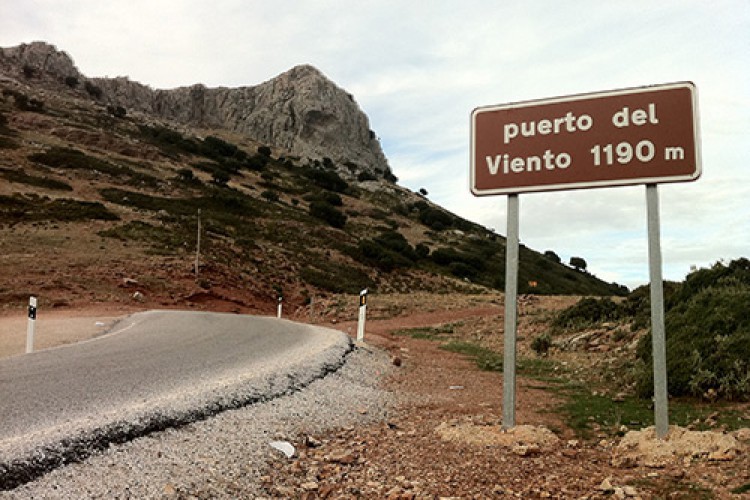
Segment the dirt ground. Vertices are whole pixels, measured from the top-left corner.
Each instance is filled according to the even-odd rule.
[[[35,320],[33,342],[33,349],[38,350],[50,348],[94,338],[110,329],[118,319],[124,316],[124,311],[102,310],[58,310],[39,314]],[[25,354],[26,349],[29,320],[24,311],[19,314],[8,314],[0,317],[0,358]]]
[[[561,400],[535,380],[518,377],[516,428],[506,433],[502,429],[502,373],[481,371],[461,355],[440,349],[440,342],[396,333],[400,330],[422,327],[451,328],[463,339],[492,346],[502,352],[502,295],[470,296],[415,294],[370,297],[365,343],[388,350],[397,369],[382,384],[397,395],[400,403],[387,421],[365,427],[338,429],[324,435],[301,436],[295,444],[299,453],[289,460],[280,456],[263,482],[269,498],[367,498],[408,499],[466,498],[719,498],[750,498],[750,492],[731,493],[750,482],[749,432],[713,434],[733,440],[735,449],[721,453],[697,453],[647,465],[636,460],[621,460],[620,438],[580,438],[567,424],[557,408]],[[103,305],[87,310],[66,309],[39,316],[37,343],[40,348],[92,338],[118,317],[132,311]],[[323,324],[351,334],[356,331],[357,297],[339,296],[317,301],[310,307],[285,312],[293,319]],[[529,341],[543,328],[550,312],[575,303],[573,297],[524,297],[520,302],[519,356],[530,355]],[[0,355],[7,356],[24,352],[26,316],[6,314],[0,318]]]
[[[401,329],[455,325],[465,339],[502,347],[502,297],[498,296],[397,296],[380,298],[372,315],[368,315],[366,343],[388,349],[399,368],[384,384],[402,398],[398,411],[386,422],[364,428],[342,429],[323,436],[306,436],[296,443],[301,451],[293,460],[280,459],[265,484],[270,496],[281,498],[382,498],[393,499],[482,498],[750,498],[750,493],[736,494],[730,491],[749,483],[748,432],[741,433],[731,456],[711,456],[701,451],[653,466],[619,460],[627,465],[613,466],[613,459],[619,452],[620,439],[583,439],[576,436],[556,410],[560,401],[533,379],[518,378],[515,430],[502,432],[502,373],[481,371],[461,355],[442,350],[439,342],[394,334]],[[522,298],[520,302],[519,356],[529,354],[531,338],[543,328],[545,315],[577,301],[571,297]],[[329,325],[347,332],[356,331],[355,322],[333,322]],[[726,434],[712,433],[718,439]]]

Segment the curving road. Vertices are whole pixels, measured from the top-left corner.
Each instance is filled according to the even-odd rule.
[[[26,459],[44,449],[46,454],[89,441],[107,441],[107,434],[120,441],[158,429],[208,416],[222,410],[273,397],[293,390],[339,366],[350,347],[349,338],[340,332],[271,318],[201,312],[152,311],[133,315],[117,324],[112,333],[86,342],[0,360],[0,465]]]

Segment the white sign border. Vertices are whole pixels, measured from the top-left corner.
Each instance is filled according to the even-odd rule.
[[[470,136],[470,170],[469,181],[472,194],[479,197],[485,196],[554,191],[627,186],[649,184],[696,181],[702,175],[702,164],[700,140],[698,101],[696,85],[690,81],[679,82],[621,89],[523,101],[504,104],[476,107],[471,113]],[[483,113],[502,110],[523,108],[533,106],[623,95],[635,94],[653,91],[678,89],[687,87],[691,93],[693,112],[693,126],[695,154],[695,170],[693,174],[667,177],[644,177],[628,179],[591,181],[570,183],[486,189],[476,189],[476,137],[475,132],[477,115]]]

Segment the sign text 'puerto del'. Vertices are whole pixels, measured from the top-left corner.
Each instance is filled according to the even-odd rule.
[[[486,195],[668,182],[691,181],[697,179],[701,173],[695,86],[690,82],[579,95],[478,108],[472,113],[471,134],[471,190],[476,195]]]

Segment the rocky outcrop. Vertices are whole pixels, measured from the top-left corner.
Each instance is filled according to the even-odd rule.
[[[18,46],[9,48],[0,48],[0,70],[3,74],[13,78],[25,77],[29,78],[54,77],[57,81],[62,82],[68,77],[81,78],[81,74],[75,66],[73,60],[66,52],[57,50],[55,47],[44,42],[35,42],[28,44],[22,44]]]
[[[352,96],[335,84],[314,67],[307,65],[298,66],[268,81],[255,86],[232,88],[209,88],[200,84],[168,90],[154,89],[124,77],[85,79],[79,72],[68,55],[43,41],[4,49],[0,53],[0,70],[22,78],[23,67],[32,68],[54,81],[62,82],[70,76],[89,81],[102,91],[99,99],[105,103],[125,107],[129,112],[138,111],[162,119],[193,127],[225,129],[245,135],[256,141],[279,149],[289,155],[313,159],[329,158],[339,164],[356,164],[355,171],[365,171],[382,178],[391,176],[388,164],[375,133],[369,128],[369,121]]]

